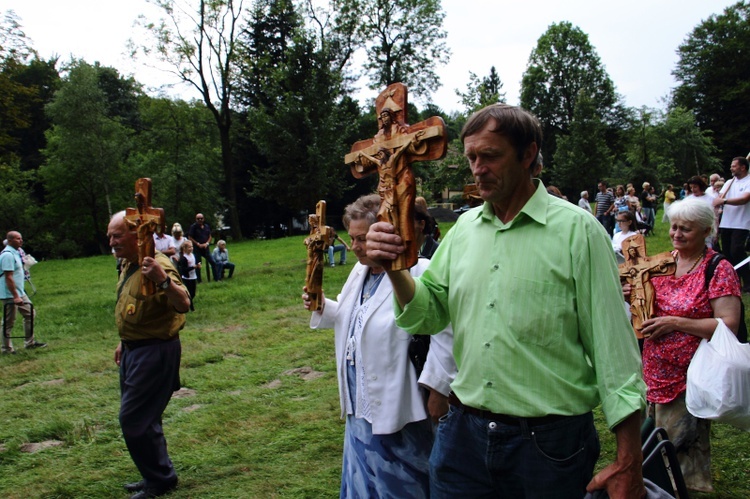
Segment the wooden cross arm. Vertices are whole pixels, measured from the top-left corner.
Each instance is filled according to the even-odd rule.
[[[434,125],[422,129],[416,130],[410,129],[409,133],[399,135],[383,142],[374,143],[371,139],[367,141],[361,141],[356,144],[353,149],[359,144],[371,144],[368,146],[360,149],[354,150],[346,155],[344,159],[345,164],[350,164],[355,162],[362,153],[373,156],[382,148],[389,149],[395,149],[409,144],[414,140],[420,141],[444,136],[444,128],[438,125]]]

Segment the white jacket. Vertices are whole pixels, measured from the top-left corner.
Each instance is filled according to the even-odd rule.
[[[423,420],[428,417],[423,399],[418,387],[415,370],[408,357],[408,347],[412,336],[396,326],[393,305],[393,290],[390,280],[385,277],[370,300],[370,304],[365,317],[360,349],[368,376],[366,381],[371,413],[373,434],[391,434],[399,431],[408,423]],[[356,263],[336,301],[326,298],[323,313],[313,312],[309,326],[314,329],[334,328],[338,383],[342,418],[346,417],[345,358],[350,318],[367,276],[368,266]],[[429,355],[418,382],[445,395],[450,393],[450,384],[457,373],[452,351],[453,336],[450,327],[431,337]],[[413,276],[419,276],[429,264],[429,260],[421,259],[410,271]]]

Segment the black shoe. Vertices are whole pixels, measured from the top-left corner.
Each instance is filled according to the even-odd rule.
[[[43,348],[47,347],[47,344],[36,341],[32,344],[24,347],[27,349],[30,349]]]
[[[135,494],[129,499],[144,499],[162,496],[174,490],[178,486],[176,481],[172,484],[167,486],[161,487],[146,487],[141,490]]]
[[[9,350],[5,351],[2,351],[2,354],[16,354],[16,351],[14,350]]]
[[[145,480],[141,480],[137,482],[128,483],[124,484],[124,489],[128,492],[138,492],[144,489],[145,487]]]

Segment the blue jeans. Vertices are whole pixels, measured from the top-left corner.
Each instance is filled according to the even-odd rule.
[[[591,478],[601,449],[591,413],[567,418],[547,425],[531,426],[522,418],[520,426],[509,425],[465,413],[463,409],[451,405],[448,414],[441,419],[430,459],[431,498],[469,497],[474,498],[540,498],[581,499],[586,493],[585,489]]]
[[[654,227],[655,219],[655,212],[654,208],[650,207],[642,207],[642,215],[644,219],[644,221],[650,225],[652,227]]]
[[[329,245],[328,249],[329,259],[329,264],[334,264],[334,258],[336,252],[340,252],[341,256],[339,264],[342,265],[346,263],[346,247],[342,244],[338,245]]]
[[[750,231],[742,229],[738,229],[720,228],[721,248],[722,252],[733,265],[739,263],[746,258],[747,254],[745,248]],[[741,279],[742,286],[747,290],[750,286],[750,273],[747,264],[736,271]]]
[[[234,272],[235,266],[234,264],[228,261],[224,262],[215,261],[214,265],[215,271],[214,277],[215,281],[223,280],[224,276],[224,270],[227,269],[229,270],[228,278],[231,278]]]
[[[610,237],[613,235],[613,217],[610,215],[597,215],[596,217],[598,221],[602,224],[605,229]]]

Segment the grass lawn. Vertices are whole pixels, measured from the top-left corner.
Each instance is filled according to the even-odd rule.
[[[338,497],[344,423],[339,418],[332,331],[311,331],[308,327],[309,313],[302,308],[300,297],[305,271],[304,236],[229,244],[228,250],[238,268],[232,280],[199,284],[195,312],[190,314],[183,333],[182,387],[164,414],[165,433],[181,482],[171,497],[242,498],[290,497],[299,498]],[[32,297],[38,313],[36,329],[39,340],[50,343],[47,349],[25,352],[20,339],[14,340],[19,353],[0,357],[0,498],[128,498],[121,484],[139,479],[122,440],[117,419],[119,404],[118,372],[112,357],[118,339],[113,316],[116,275],[114,261],[110,255],[76,260],[39,262],[31,271],[38,293]],[[719,423],[713,427],[714,476],[718,499],[750,497],[750,435]],[[325,269],[324,285],[332,297],[339,291],[355,259],[351,254],[349,265]],[[614,443],[597,410],[597,421],[603,446],[600,468],[613,459]],[[657,234],[647,239],[650,254],[668,249],[667,227],[657,226]],[[34,453],[23,452],[25,444],[56,440],[57,445]]]

